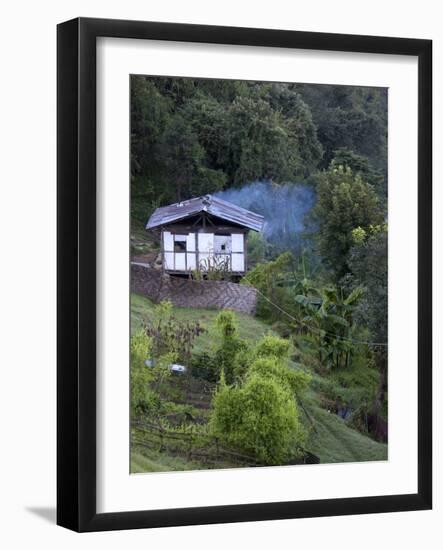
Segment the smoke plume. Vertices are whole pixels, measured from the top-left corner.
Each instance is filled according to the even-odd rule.
[[[263,233],[267,240],[279,249],[296,250],[301,246],[306,237],[305,233],[309,230],[306,215],[314,205],[316,197],[312,187],[305,184],[295,183],[276,184],[269,181],[257,181],[239,188],[231,189],[215,194],[220,198],[264,216],[265,220]]]

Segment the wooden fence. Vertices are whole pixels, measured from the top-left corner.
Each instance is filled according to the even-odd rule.
[[[144,421],[136,420],[132,422],[131,439],[131,445],[159,452],[167,452],[173,455],[185,456],[189,460],[194,460],[215,466],[225,462],[241,466],[262,466],[266,465],[254,457],[225,447],[217,438],[200,432],[191,428],[185,431],[177,431]],[[284,465],[309,464],[319,464],[321,459],[304,449],[302,456],[289,461]]]

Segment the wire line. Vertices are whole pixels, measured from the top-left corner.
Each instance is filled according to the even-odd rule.
[[[276,304],[271,300],[257,288],[249,281],[248,281],[247,276],[242,277],[247,280],[249,284],[269,303],[289,318],[297,323],[297,324],[306,326],[313,332],[317,332],[317,334],[323,334],[332,336],[337,339],[349,342],[360,345],[365,345],[375,347],[383,347],[388,346],[388,342],[372,342],[366,341],[343,337],[334,333],[315,328],[308,324],[295,318],[295,317]]]

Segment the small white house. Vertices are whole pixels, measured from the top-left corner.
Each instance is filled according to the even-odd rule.
[[[147,230],[159,230],[160,234],[163,269],[167,272],[173,274],[188,274],[195,270],[203,272],[213,269],[222,269],[228,271],[234,275],[243,275],[247,269],[246,238],[250,230],[261,231],[265,219],[260,215],[213,196],[207,195],[156,209],[145,226]]]

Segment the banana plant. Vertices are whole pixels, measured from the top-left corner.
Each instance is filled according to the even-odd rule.
[[[353,342],[353,335],[354,331],[352,315],[356,305],[364,292],[364,288],[356,288],[348,296],[344,295],[343,289],[330,286],[315,288],[311,285],[306,293],[295,295],[295,301],[302,308],[303,315],[301,322],[316,341],[318,360],[320,364],[325,364],[330,368],[346,366],[350,364],[355,346]]]

